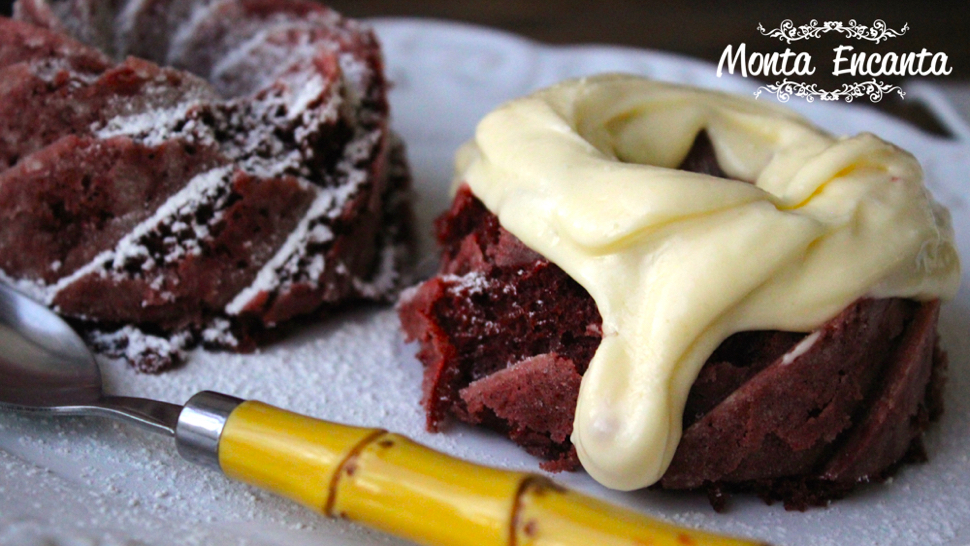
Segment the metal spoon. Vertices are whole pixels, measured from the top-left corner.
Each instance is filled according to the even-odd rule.
[[[191,461],[218,467],[217,450],[219,432],[229,414],[243,400],[215,393],[205,392],[194,396],[185,407],[165,402],[140,398],[104,395],[98,363],[77,333],[55,313],[5,284],[0,282],[0,408],[24,412],[82,416],[99,415],[126,421],[153,432],[174,436],[180,454]]]
[[[104,395],[99,365],[78,335],[57,314],[0,282],[0,410],[67,415],[99,415],[123,420],[154,432],[173,436],[179,453],[190,461],[221,470],[231,477],[271,490],[329,516],[347,518],[420,543],[442,545],[487,544],[685,544],[749,545],[754,543],[671,526],[560,488],[541,476],[489,468],[458,460],[383,430],[351,427],[309,418],[257,402],[206,391],[193,396],[184,406],[146,399]]]

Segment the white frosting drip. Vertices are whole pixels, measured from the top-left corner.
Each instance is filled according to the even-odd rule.
[[[456,183],[464,181],[510,232],[563,269],[590,293],[602,315],[604,337],[581,384],[572,438],[586,471],[609,488],[631,490],[655,483],[668,467],[680,439],[682,414],[688,392],[706,358],[729,334],[749,330],[812,331],[860,297],[951,298],[959,285],[959,264],[948,213],[933,201],[922,183],[922,170],[913,156],[867,133],[837,140],[789,111],[762,102],[653,82],[630,76],[612,75],[567,82],[504,105],[481,120],[474,139],[459,151]],[[700,130],[708,131],[722,169],[730,176],[753,184],[677,170]]]

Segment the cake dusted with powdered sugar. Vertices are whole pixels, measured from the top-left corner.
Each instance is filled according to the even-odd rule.
[[[55,1],[31,0],[17,3],[14,20],[0,20],[0,276],[82,325],[97,348],[126,357],[143,370],[160,370],[178,360],[181,349],[197,343],[235,350],[249,350],[260,333],[298,317],[316,314],[350,300],[383,300],[397,289],[397,265],[408,251],[409,177],[401,143],[388,130],[387,88],[379,45],[370,29],[317,4],[300,0],[274,1]]]

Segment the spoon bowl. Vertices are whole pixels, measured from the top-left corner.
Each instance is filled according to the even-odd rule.
[[[133,397],[105,396],[99,365],[83,341],[67,322],[51,310],[0,281],[0,409],[71,415],[101,415],[120,419],[173,437],[182,406],[164,402]]]
[[[82,340],[71,327],[48,309],[5,284],[0,283],[0,350],[0,404],[40,408],[94,404],[102,398],[102,381],[98,364]]]

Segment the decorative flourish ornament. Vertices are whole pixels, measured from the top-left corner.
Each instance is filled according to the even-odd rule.
[[[817,88],[817,84],[807,84],[786,79],[780,82],[759,87],[753,94],[757,99],[764,90],[773,95],[781,102],[788,102],[792,95],[805,98],[806,102],[813,102],[816,96],[823,101],[836,101],[843,99],[847,102],[851,102],[856,98],[868,95],[872,102],[879,102],[884,95],[894,91],[898,93],[901,99],[905,97],[904,91],[898,86],[873,79],[867,81],[842,84],[841,89],[831,91]]]
[[[871,41],[878,44],[892,38],[901,36],[909,30],[908,22],[898,31],[888,28],[887,24],[881,19],[875,20],[871,26],[858,24],[855,19],[851,19],[847,25],[839,21],[826,21],[820,25],[817,19],[813,19],[807,24],[796,27],[790,18],[782,21],[778,28],[768,31],[759,23],[757,28],[763,36],[776,37],[790,44],[795,41],[818,38],[824,33],[834,31],[844,34],[847,38]]]

